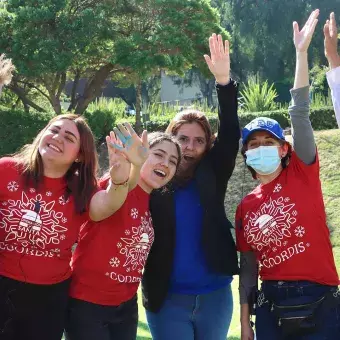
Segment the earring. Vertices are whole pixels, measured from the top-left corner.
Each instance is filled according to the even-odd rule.
[[[77,163],[79,163],[79,159],[78,158],[74,161]]]

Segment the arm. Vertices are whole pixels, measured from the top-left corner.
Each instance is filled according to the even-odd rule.
[[[296,68],[294,86],[293,90],[291,90],[292,102],[289,109],[289,113],[291,117],[293,132],[293,145],[298,157],[306,164],[310,164],[314,163],[316,155],[316,148],[313,131],[309,117],[309,83],[308,60],[308,55],[307,51],[311,41],[317,22],[317,18],[319,14],[318,10],[313,11],[305,25],[300,32],[297,22],[293,22],[294,36],[294,42],[296,50]]]
[[[326,23],[324,26],[324,37],[325,55],[328,60],[329,65],[331,70],[327,74],[327,79],[331,92],[332,100],[337,121],[339,127],[340,129],[340,57],[337,50],[338,40],[337,27],[334,13],[330,13],[330,19],[326,21]]]
[[[236,83],[230,79],[230,68],[229,43],[226,41],[224,46],[221,36],[212,35],[209,40],[209,44],[211,56],[205,55],[205,59],[210,70],[215,77],[217,83],[216,88],[219,104],[219,126],[217,136],[213,147],[210,153],[214,166],[216,174],[227,182],[233,171],[235,164],[235,160],[239,149],[240,131],[239,123],[237,114],[238,102],[237,100],[238,88]]]
[[[94,221],[100,221],[110,216],[120,209],[127,197],[129,191],[133,189],[138,183],[140,170],[148,155],[148,144],[146,131],[143,132],[142,138],[139,138],[130,125],[126,123],[125,127],[118,125],[118,129],[115,129],[116,137],[112,131],[110,137],[106,137],[110,162],[110,180],[106,190],[101,190],[94,195],[90,203],[90,218]],[[120,139],[119,141],[116,136]]]
[[[240,252],[240,269],[239,286],[239,290],[241,309],[241,314],[240,318],[241,326],[241,339],[244,340],[253,339],[254,335],[250,323],[250,306],[254,304],[257,301],[252,301],[254,297],[254,292],[257,288],[257,282],[258,278],[257,269],[257,263],[256,258],[254,253],[250,251],[251,252]]]

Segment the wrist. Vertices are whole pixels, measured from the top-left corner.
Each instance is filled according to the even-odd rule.
[[[304,58],[308,56],[308,53],[306,49],[306,51],[302,51],[296,50],[296,54],[297,58]]]
[[[111,184],[115,187],[117,188],[120,187],[124,187],[128,186],[130,178],[129,177],[126,180],[122,181],[117,181],[117,182],[113,180],[112,181],[112,177],[110,180]]]
[[[221,86],[225,86],[229,84],[230,82],[230,77],[217,77],[219,78],[215,78],[217,84]]]
[[[338,54],[330,57],[328,57],[329,68],[330,67],[332,69],[336,68],[340,66],[340,57]]]

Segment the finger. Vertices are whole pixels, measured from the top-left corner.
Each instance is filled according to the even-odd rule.
[[[123,124],[117,124],[117,127],[119,130],[124,136],[124,137],[128,137],[130,135],[128,131],[125,127],[125,122],[124,125]]]
[[[330,15],[330,34],[332,37],[337,36],[337,28],[335,16],[334,12],[333,11]]]
[[[228,57],[230,52],[230,48],[229,41],[227,40],[225,40],[224,52]]]
[[[213,64],[211,59],[208,55],[204,55],[205,60],[210,71],[212,72],[213,68]]]
[[[224,49],[222,36],[219,34],[217,35],[217,39],[218,47],[219,55],[223,55],[224,53]]]
[[[118,128],[114,128],[114,132],[117,138],[124,144],[126,144],[127,140],[127,139]]]
[[[325,38],[329,39],[330,37],[330,32],[329,21],[328,19],[324,26],[323,30]]]
[[[294,35],[298,35],[300,31],[299,30],[299,26],[297,22],[295,20],[293,23],[293,29]]]
[[[312,24],[308,32],[308,35],[311,39],[313,35],[317,24],[318,23],[318,19],[315,19]]]
[[[220,55],[218,45],[218,39],[216,34],[214,32],[213,37],[213,43],[215,55],[215,58],[218,58]]]
[[[137,135],[135,131],[130,124],[126,122],[125,124],[124,122],[124,126],[131,136],[133,136]]]
[[[142,139],[142,143],[144,148],[145,147],[147,150],[149,147],[148,138],[148,134],[146,130],[144,130],[141,137]]]
[[[314,10],[310,15],[308,19],[303,28],[303,30],[307,30],[308,29],[312,26],[313,22],[319,14],[319,11],[318,10]]]
[[[212,35],[209,39],[209,46],[211,59],[214,60],[215,58],[215,49],[213,41],[213,37]]]

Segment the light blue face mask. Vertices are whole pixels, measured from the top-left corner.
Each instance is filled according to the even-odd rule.
[[[268,175],[274,173],[279,167],[281,163],[281,159],[279,155],[278,148],[277,146],[261,146],[254,149],[248,150],[245,152],[246,158],[246,164],[255,170],[258,174],[263,175]]]

